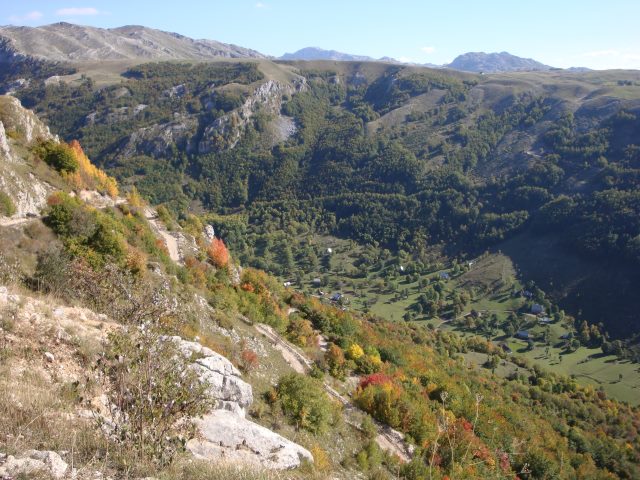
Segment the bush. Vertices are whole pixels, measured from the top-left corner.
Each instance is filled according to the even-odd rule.
[[[229,262],[229,253],[222,239],[214,238],[209,246],[207,251],[209,258],[213,264],[215,266],[220,269],[227,267]]]
[[[283,411],[296,426],[310,431],[314,433],[322,433],[326,431],[333,418],[334,408],[319,382],[315,379],[298,373],[294,373],[283,376],[280,380],[276,389],[277,396],[280,401]]]
[[[49,140],[40,145],[36,152],[46,163],[60,173],[73,173],[77,172],[79,165],[76,155],[72,148],[65,144],[58,144]]]
[[[161,337],[151,329],[113,331],[108,338],[107,351],[99,361],[99,367],[108,386],[108,394],[112,422],[107,424],[117,442],[134,451],[139,458],[150,458],[159,465],[169,465],[177,452],[183,450],[186,442],[195,435],[195,427],[191,419],[205,413],[211,406],[207,394],[208,385],[200,381],[195,371],[189,368],[188,362],[171,340]]]
[[[15,214],[16,210],[15,206],[10,196],[4,192],[0,191],[0,215],[3,215],[9,217]]]

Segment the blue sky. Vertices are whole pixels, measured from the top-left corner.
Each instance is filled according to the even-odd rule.
[[[138,24],[175,32],[196,38],[208,38],[252,48],[275,57],[309,45],[376,57],[388,56],[407,61],[439,63],[449,62],[458,54],[470,51],[506,51],[559,67],[582,66],[599,69],[610,68],[640,68],[640,0],[537,0],[422,0],[314,0],[175,0],[171,1],[117,0],[76,3],[54,0],[0,0],[0,24],[37,26],[62,21],[104,27]]]

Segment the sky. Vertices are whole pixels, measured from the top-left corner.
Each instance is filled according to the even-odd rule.
[[[0,24],[37,26],[63,21],[106,28],[136,24],[179,33],[190,37],[212,39],[254,49],[269,55],[277,56],[309,46],[314,46],[377,58],[386,56],[409,62],[441,64],[451,62],[457,55],[471,51],[499,52],[504,51],[558,67],[584,66],[595,69],[622,68],[640,69],[640,0],[437,0],[177,0],[169,1],[128,0],[90,1],[77,3],[55,0],[0,0]]]

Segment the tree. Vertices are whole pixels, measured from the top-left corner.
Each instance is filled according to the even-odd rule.
[[[227,268],[229,261],[229,253],[222,239],[213,238],[209,246],[207,251],[209,258],[215,267],[219,268]]]
[[[327,396],[319,381],[311,377],[296,373],[291,373],[280,378],[276,390],[283,411],[298,428],[306,429],[314,433],[322,433],[326,431],[333,418],[333,410],[331,402]]]

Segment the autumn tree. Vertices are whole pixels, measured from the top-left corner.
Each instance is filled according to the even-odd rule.
[[[229,253],[222,239],[214,238],[211,242],[209,246],[207,251],[209,258],[214,265],[218,268],[227,268],[229,261]]]

